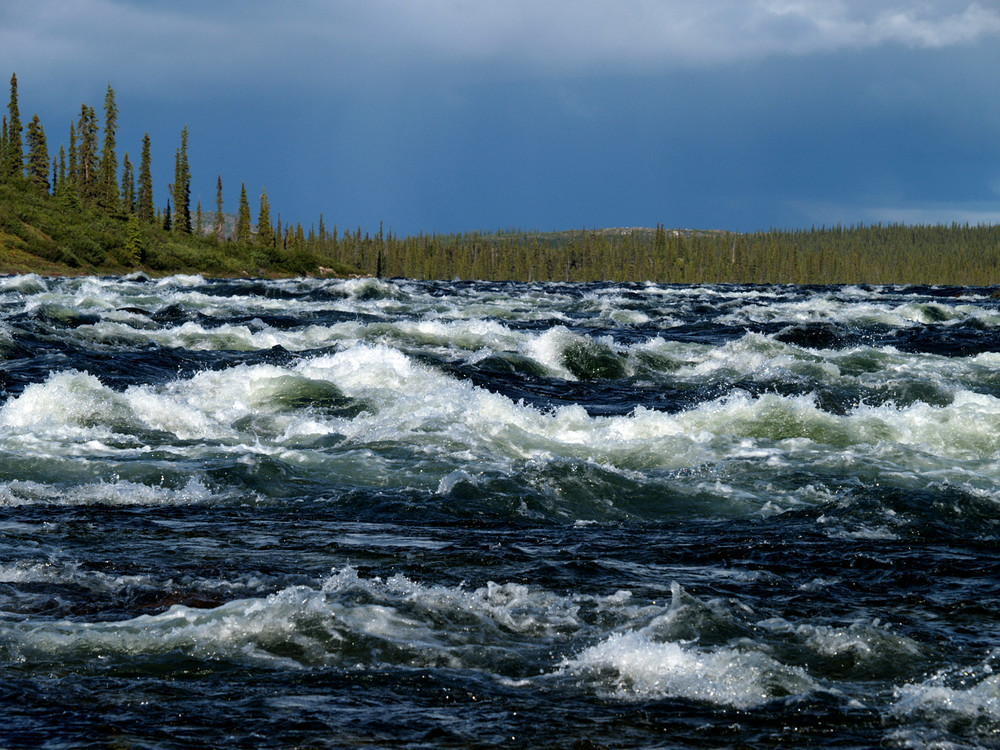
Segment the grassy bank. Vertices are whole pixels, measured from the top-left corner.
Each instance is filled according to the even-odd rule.
[[[547,233],[512,230],[489,233],[401,236],[385,233],[293,231],[261,243],[255,233],[242,242],[198,231],[189,234],[165,229],[157,222],[139,223],[134,217],[114,216],[22,186],[0,185],[0,273],[81,274],[118,274],[141,270],[151,274],[198,273],[213,276],[375,275],[421,279],[463,279],[545,281],[653,281],[665,283],[790,283],[795,284],[878,283],[966,285],[1000,284],[1000,226],[937,226],[887,225],[780,230],[743,234],[715,231],[682,231],[663,228],[583,230]]]

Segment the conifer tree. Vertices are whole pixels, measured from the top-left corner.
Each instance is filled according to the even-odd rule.
[[[5,159],[7,151],[7,143],[8,139],[7,132],[8,128],[6,115],[4,115],[2,119],[2,129],[0,129],[0,182],[6,181],[5,166]]]
[[[176,154],[175,165],[175,176],[173,185],[174,207],[174,231],[190,234],[192,230],[190,211],[190,171],[188,161],[188,128],[185,124],[181,138],[181,145]]]
[[[203,233],[204,227],[204,219],[200,197],[197,203],[196,218],[195,231],[196,235],[200,237]]]
[[[97,197],[97,169],[98,165],[97,146],[98,125],[95,110],[83,103],[77,128],[77,136],[79,140],[77,152],[77,183],[80,196],[85,205],[92,205]]]
[[[54,184],[54,194],[61,196],[65,194],[67,181],[67,164],[65,147],[60,143],[59,158],[59,167],[58,171],[59,175],[58,183]]]
[[[273,231],[270,216],[269,200],[265,188],[262,193],[260,200],[260,209],[258,219],[256,243],[262,247],[266,248],[273,247],[274,243]]]
[[[143,138],[136,204],[136,214],[142,222],[149,223],[154,222],[156,217],[154,207],[152,178],[151,173],[151,145],[148,131]]]
[[[130,216],[136,213],[136,192],[134,170],[127,151],[123,160],[123,170],[121,184],[121,206],[126,215]]]
[[[163,229],[166,231],[170,231],[172,227],[172,215],[173,213],[171,207],[170,200],[168,199],[165,209],[163,213]]]
[[[240,200],[235,232],[237,245],[246,246],[250,244],[252,235],[251,226],[251,216],[249,203],[246,190],[245,183],[242,183]]]
[[[52,168],[51,190],[53,195],[57,194],[59,190],[59,186],[60,174],[58,157],[53,157],[51,166]]]
[[[142,262],[145,251],[145,244],[140,219],[135,213],[129,215],[126,233],[126,242],[125,251],[129,261],[132,266],[137,266]]]
[[[46,136],[39,117],[36,113],[27,127],[28,158],[27,163],[27,170],[28,182],[40,190],[47,193],[49,189],[49,160]]]
[[[114,91],[109,83],[106,94],[105,105],[104,139],[98,171],[96,194],[98,204],[107,212],[116,213],[120,212],[120,191],[118,179],[118,165],[116,151],[116,136],[118,111],[115,101]]]
[[[19,111],[18,100],[18,87],[16,74],[12,74],[10,85],[10,99],[8,107],[8,119],[2,168],[3,175],[9,181],[20,181],[23,177],[23,168],[24,155],[22,137],[22,128]]]
[[[70,129],[68,164],[68,172],[64,171],[64,187],[69,187],[75,191],[79,180],[78,173],[78,147],[75,122],[71,122]]]
[[[219,175],[217,179],[216,211],[213,229],[215,236],[220,243],[225,240],[225,216],[223,212],[223,185],[221,175]]]

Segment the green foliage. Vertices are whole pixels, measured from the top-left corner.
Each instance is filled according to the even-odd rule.
[[[65,169],[62,172],[62,181],[64,188],[67,193],[71,193],[78,198],[79,169],[78,158],[79,152],[75,121],[70,124],[68,173]]]
[[[126,152],[123,161],[123,170],[121,182],[121,205],[122,209],[126,215],[131,215],[136,213],[136,190],[134,172],[133,166],[130,160],[128,152]]]
[[[213,232],[219,242],[226,240],[225,227],[225,217],[223,209],[223,185],[221,175],[218,175],[217,182],[216,211],[213,226]]]
[[[273,229],[270,216],[270,207],[266,189],[263,189],[260,201],[260,207],[257,226],[258,228],[256,240],[257,245],[262,248],[272,248],[274,245],[274,238]]]
[[[155,220],[155,214],[153,198],[153,189],[151,173],[151,145],[148,131],[143,138],[138,187],[136,198],[136,213],[142,222],[149,224]]]
[[[173,186],[174,208],[174,230],[186,234],[191,234],[192,230],[190,207],[190,185],[191,179],[188,156],[188,128],[185,124],[181,137],[181,145],[177,151],[175,159],[175,174]]]
[[[143,234],[142,225],[137,215],[131,214],[128,219],[127,223],[126,238],[124,250],[124,256],[127,263],[132,266],[138,266],[142,263],[145,253],[145,239]]]
[[[44,192],[49,192],[49,160],[46,136],[38,115],[36,113],[27,128],[27,143],[28,147],[27,168],[28,182],[38,190]]]
[[[117,176],[118,166],[116,151],[116,138],[118,110],[115,101],[115,94],[109,83],[105,99],[105,109],[104,140],[98,170],[97,184],[95,190],[97,202],[104,211],[111,213],[116,213],[121,209],[119,184]]]
[[[78,141],[76,154],[77,176],[77,189],[83,204],[89,207],[94,205],[98,198],[98,167],[97,144],[98,127],[95,109],[83,103],[76,129]]]
[[[8,108],[8,118],[3,150],[0,154],[0,177],[9,182],[20,181],[23,177],[23,157],[22,126],[19,113],[18,90],[18,84],[16,74],[12,74],[10,82],[10,98]]]
[[[241,247],[245,247],[249,246],[252,237],[250,208],[245,183],[242,183],[235,233],[235,239],[237,244]]]

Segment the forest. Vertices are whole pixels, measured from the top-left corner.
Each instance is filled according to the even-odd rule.
[[[539,281],[649,281],[665,283],[856,284],[923,284],[987,286],[1000,283],[1000,228],[996,225],[864,225],[769,230],[750,233],[666,228],[581,229],[557,232],[510,229],[465,233],[399,236],[381,226],[377,232],[328,227],[323,214],[309,226],[275,223],[266,190],[256,200],[255,213],[243,182],[235,212],[226,212],[221,175],[216,180],[216,204],[205,210],[200,201],[192,209],[188,128],[182,129],[174,155],[174,181],[161,192],[162,206],[156,202],[151,174],[152,145],[146,133],[137,166],[126,152],[119,161],[117,138],[118,111],[114,89],[108,85],[101,122],[94,107],[83,103],[57,153],[50,149],[44,127],[37,114],[23,126],[16,74],[11,75],[10,98],[0,133],[0,273],[81,274],[116,274],[142,271],[148,274],[199,273],[209,276],[273,277],[307,275]]]

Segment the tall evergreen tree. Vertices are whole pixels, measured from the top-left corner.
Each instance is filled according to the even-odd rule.
[[[54,194],[61,197],[66,194],[66,186],[68,182],[67,177],[67,164],[65,147],[60,143],[58,175],[59,175],[58,182],[54,182],[53,188]]]
[[[116,152],[116,138],[118,110],[115,101],[114,89],[109,84],[106,93],[105,104],[104,138],[98,171],[96,194],[98,204],[106,211],[117,214],[120,210],[120,191],[118,179],[118,164]]]
[[[260,207],[257,226],[257,234],[256,241],[261,247],[268,248],[274,246],[274,238],[270,215],[269,200],[265,188],[262,192],[260,200]]]
[[[77,127],[77,134],[79,141],[77,152],[77,183],[80,196],[85,205],[92,205],[97,198],[98,176],[97,169],[98,165],[97,144],[98,129],[96,110],[83,103]]]
[[[156,217],[154,206],[151,170],[151,145],[148,131],[143,139],[136,204],[136,212],[140,220],[147,223],[152,223]]]
[[[28,125],[27,132],[28,156],[27,161],[27,174],[29,182],[38,189],[47,193],[49,189],[49,157],[46,136],[39,117],[36,113]]]
[[[200,197],[197,203],[195,233],[199,237],[203,234],[204,226],[204,219]]]
[[[252,236],[251,223],[251,213],[245,183],[242,183],[240,200],[235,232],[237,245],[246,246],[250,244]]]
[[[6,181],[6,173],[5,164],[7,149],[8,134],[7,136],[8,127],[6,114],[2,119],[2,129],[0,129],[0,182]]]
[[[190,211],[190,172],[188,160],[188,128],[185,124],[181,138],[181,145],[176,154],[175,169],[175,177],[173,185],[174,207],[174,231],[190,234],[192,230]]]
[[[125,251],[131,265],[136,266],[142,262],[145,251],[145,243],[140,220],[136,214],[130,214],[127,225]]]
[[[70,129],[68,164],[68,172],[64,170],[63,176],[64,187],[75,192],[79,181],[78,148],[78,142],[75,122],[71,122]]]
[[[163,230],[170,231],[172,227],[172,220],[173,212],[171,208],[170,200],[168,199],[166,207],[163,213]]]
[[[18,86],[16,74],[12,74],[10,85],[10,99],[8,107],[8,114],[7,135],[4,148],[2,171],[7,180],[22,180],[24,173],[24,155],[22,137],[22,126],[20,118],[18,102]]]
[[[133,166],[130,160],[128,152],[126,152],[123,161],[123,170],[121,182],[121,206],[126,215],[131,215],[136,213],[136,194],[134,170]]]
[[[223,212],[223,185],[221,175],[219,175],[217,179],[216,211],[213,229],[215,235],[218,241],[222,242],[226,239],[225,234],[225,216]]]

